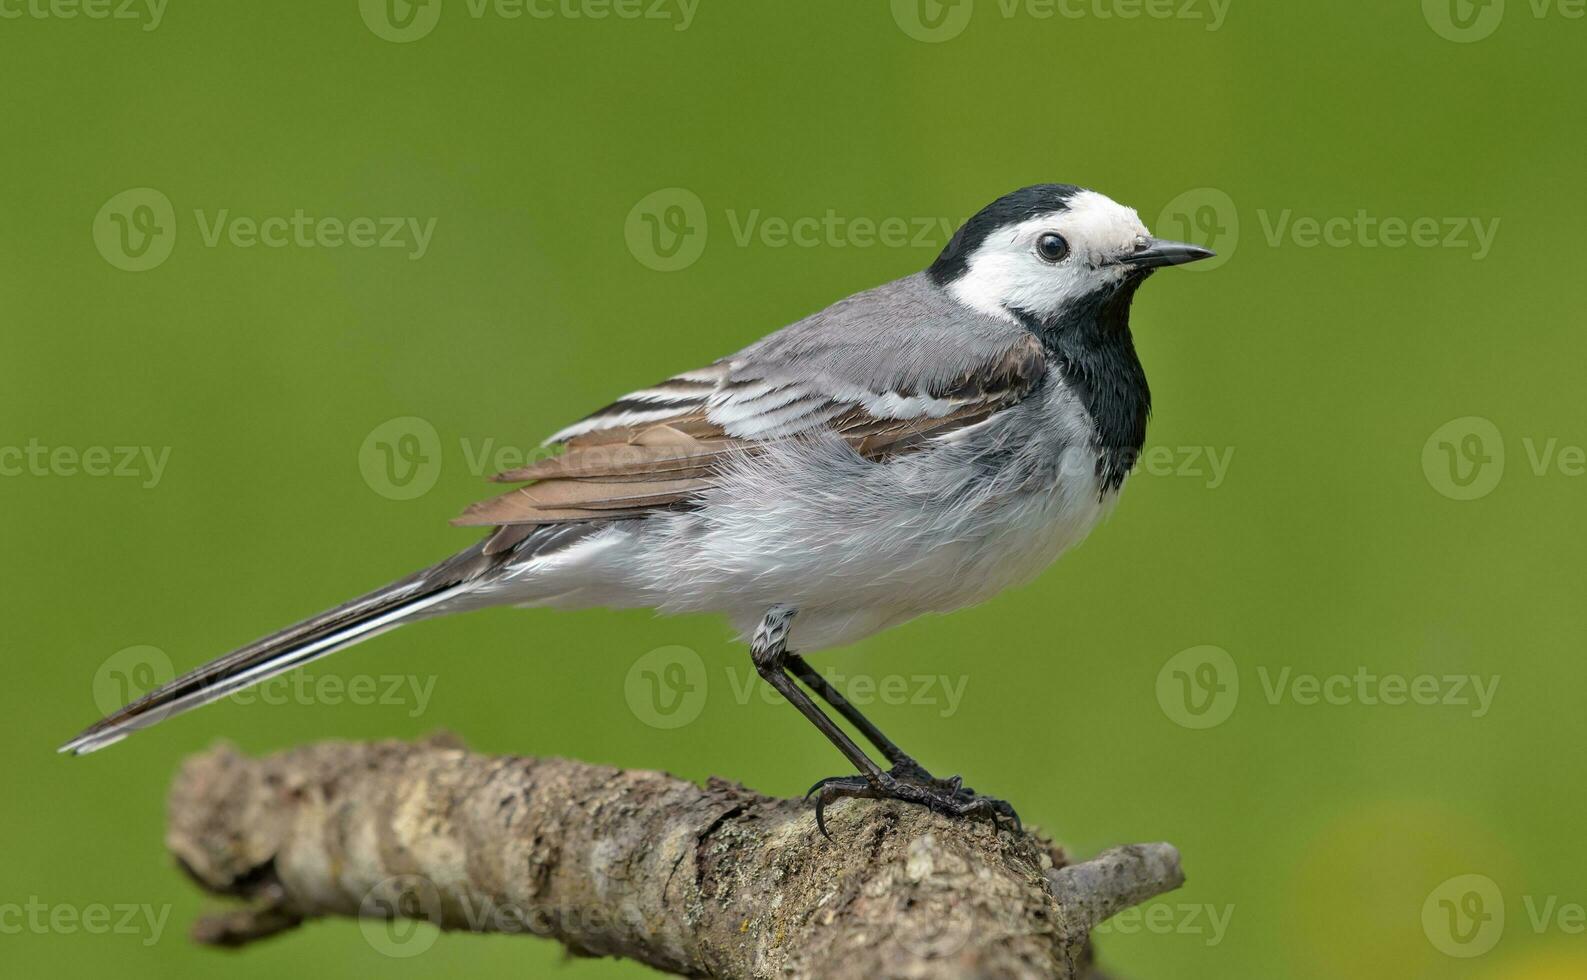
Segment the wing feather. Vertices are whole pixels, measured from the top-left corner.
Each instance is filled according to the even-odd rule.
[[[662,509],[693,506],[728,460],[781,439],[805,437],[822,431],[839,433],[861,456],[881,462],[967,425],[979,422],[1025,398],[1046,376],[1046,359],[1038,339],[1024,331],[995,346],[955,376],[883,388],[820,372],[800,374],[785,365],[758,363],[742,354],[631,393],[553,435],[546,443],[563,447],[562,454],[498,474],[493,480],[529,484],[470,506],[454,524],[498,526],[488,548],[508,546],[521,535],[515,528],[566,522],[638,518]]]

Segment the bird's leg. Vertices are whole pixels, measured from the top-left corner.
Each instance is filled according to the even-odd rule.
[[[916,803],[951,816],[988,816],[995,822],[1004,815],[1019,823],[1017,815],[1006,802],[975,795],[956,777],[946,781],[934,778],[889,740],[805,661],[787,650],[787,638],[796,608],[779,604],[767,611],[751,640],[752,659],[759,675],[788,700],[853,763],[862,775],[830,778],[818,782],[809,793],[816,795],[816,818],[820,831],[828,836],[824,821],[824,806],[839,798],[895,799]],[[893,771],[883,771],[840,727],[833,723],[787,673],[790,669],[860,730],[893,763]]]
[[[901,749],[855,707],[799,654],[790,652],[785,655],[786,665],[794,675],[851,724],[892,764],[894,775],[902,777],[911,774],[918,776],[920,781],[932,781],[933,777],[920,764]]]
[[[877,784],[885,774],[845,732],[827,717],[787,674],[787,638],[791,622],[797,612],[797,608],[780,604],[773,606],[764,616],[751,639],[751,656],[758,674],[791,703],[850,760],[870,784]]]

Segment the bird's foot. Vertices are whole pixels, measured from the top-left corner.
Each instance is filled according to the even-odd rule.
[[[1013,807],[1005,801],[977,794],[963,784],[959,775],[940,780],[915,763],[903,763],[884,773],[874,782],[861,775],[826,778],[816,783],[806,795],[816,797],[816,820],[821,833],[831,839],[824,822],[824,808],[830,803],[842,798],[893,799],[924,806],[938,813],[954,817],[986,817],[1001,829],[1001,820],[1006,817],[1018,831],[1023,826]]]

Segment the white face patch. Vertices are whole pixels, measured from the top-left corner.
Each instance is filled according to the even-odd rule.
[[[950,291],[959,301],[983,313],[1010,319],[1010,309],[1019,309],[1038,315],[1054,313],[1071,301],[1122,279],[1126,268],[1109,263],[1135,250],[1139,239],[1150,236],[1136,211],[1093,191],[1083,191],[1072,197],[1067,210],[1042,215],[991,233],[968,260],[965,274],[950,285]],[[1054,264],[1037,253],[1037,241],[1046,233],[1058,233],[1069,243],[1070,254]]]

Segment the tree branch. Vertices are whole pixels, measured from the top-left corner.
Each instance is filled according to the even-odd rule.
[[[1107,916],[1181,884],[1177,853],[1167,844],[1135,845],[1074,866],[1049,842],[895,803],[846,800],[829,808],[830,842],[819,835],[808,803],[768,798],[716,778],[703,787],[657,772],[619,770],[566,760],[476,755],[445,737],[420,743],[322,743],[254,760],[224,745],[186,761],[170,793],[167,845],[203,889],[246,900],[247,906],[200,921],[192,933],[199,943],[239,946],[325,915],[357,916],[371,945],[393,956],[411,956],[435,941],[434,931],[412,928],[407,920],[426,919],[443,929],[534,934],[555,938],[576,955],[623,955],[675,974],[700,977],[947,978],[1071,978],[1087,973],[1089,928]]]

